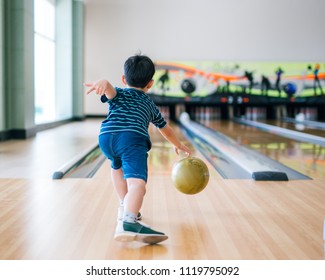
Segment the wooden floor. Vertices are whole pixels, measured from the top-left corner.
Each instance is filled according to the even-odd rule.
[[[98,135],[100,119],[91,119],[81,122],[75,122],[52,129],[47,130],[37,133],[36,137],[30,138],[26,140],[13,140],[0,142],[0,178],[51,178],[54,171],[56,170],[82,151],[86,150],[98,141]]]
[[[40,176],[28,176],[19,178],[10,176],[0,178],[0,259],[91,259],[130,260],[134,259],[157,260],[200,260],[211,259],[242,260],[271,259],[290,260],[324,259],[324,245],[323,236],[325,213],[325,179],[282,182],[258,182],[251,180],[225,180],[207,163],[210,169],[210,181],[205,190],[197,195],[190,196],[179,193],[172,185],[170,174],[173,163],[179,159],[173,152],[170,146],[155,131],[151,129],[153,145],[149,158],[149,174],[148,189],[142,210],[143,221],[156,229],[166,233],[170,238],[159,245],[145,245],[137,242],[121,243],[114,241],[113,236],[116,224],[117,198],[111,185],[109,173],[109,163],[105,162],[93,179],[72,179],[54,180]],[[203,158],[198,152],[194,152],[195,156]],[[11,174],[9,162],[7,174]],[[0,145],[0,151],[4,151],[4,146]]]

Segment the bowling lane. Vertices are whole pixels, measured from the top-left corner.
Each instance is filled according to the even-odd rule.
[[[209,127],[218,131],[236,140],[240,144],[245,145],[301,173],[312,178],[325,178],[325,149],[319,145],[303,142],[296,141],[283,137],[262,131],[256,128],[235,123],[230,121],[213,120],[206,120],[201,122]]]

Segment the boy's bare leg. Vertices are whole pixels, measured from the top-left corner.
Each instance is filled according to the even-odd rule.
[[[127,179],[127,187],[128,189],[124,199],[124,209],[125,213],[131,213],[135,215],[136,216],[139,212],[141,208],[143,201],[144,196],[146,192],[146,183],[144,180],[136,178],[131,178]]]
[[[123,177],[124,175],[122,169],[115,169],[111,168],[111,175],[114,188],[119,198],[119,206],[118,217],[118,221],[123,219],[124,207],[124,201],[125,197],[128,192],[128,189],[127,182]],[[139,220],[142,218],[140,212],[138,212],[137,216],[137,220]],[[140,207],[141,209],[141,204]]]
[[[123,177],[123,172],[121,168],[116,170],[112,168],[111,169],[111,174],[113,185],[119,198],[121,205],[123,202],[125,197],[128,190],[127,187],[127,182]]]
[[[112,168],[111,167],[111,172],[112,182],[115,190],[118,196],[119,200],[119,205],[118,209],[117,220],[118,222],[122,222],[123,221],[124,209],[124,199],[127,192],[127,183],[125,179],[123,177],[123,173],[122,169],[118,169],[116,170]],[[118,225],[118,227],[120,226],[122,225]]]

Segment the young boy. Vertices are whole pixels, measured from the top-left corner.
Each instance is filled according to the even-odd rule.
[[[155,68],[153,63],[149,57],[142,55],[136,55],[127,59],[124,65],[124,74],[121,79],[127,88],[114,87],[106,80],[102,80],[84,85],[89,88],[87,94],[94,91],[101,96],[101,100],[107,101],[109,105],[109,112],[107,118],[102,123],[99,136],[99,146],[107,158],[111,160],[111,175],[113,184],[120,201],[120,205],[118,217],[118,224],[116,229],[114,238],[118,241],[138,241],[153,244],[166,240],[168,238],[164,233],[156,231],[138,222],[137,219],[143,200],[146,191],[147,175],[147,162],[148,152],[151,148],[151,143],[148,131],[150,122],[154,124],[165,138],[173,145],[177,154],[180,150],[189,155],[191,150],[181,143],[175,135],[172,129],[164,119],[156,106],[146,93],[152,86],[154,82],[152,78],[155,72]]]

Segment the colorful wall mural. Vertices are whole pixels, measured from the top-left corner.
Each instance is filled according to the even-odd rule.
[[[224,62],[202,61],[176,61],[170,62],[160,61],[156,61],[155,86],[151,89],[151,93],[167,96],[173,96],[177,97],[192,96],[204,97],[216,93],[242,93],[271,96],[276,97],[301,97],[321,95],[325,94],[325,62]]]

